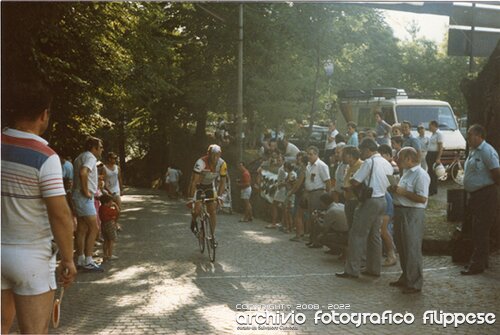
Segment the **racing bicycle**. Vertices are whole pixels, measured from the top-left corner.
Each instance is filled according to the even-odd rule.
[[[439,179],[440,181],[444,181],[448,179],[452,179],[455,183],[463,187],[464,171],[463,159],[460,158],[459,154],[457,154],[454,159],[450,164],[445,167],[446,169],[446,173],[440,178]]]
[[[206,247],[209,258],[211,262],[215,262],[215,255],[217,246],[215,242],[212,229],[210,223],[210,217],[207,210],[206,206],[206,202],[213,200],[211,199],[207,199],[204,192],[202,192],[199,200],[194,201],[201,203],[201,210],[200,214],[196,220],[196,226],[195,234],[198,240],[199,248],[201,253],[203,254]]]

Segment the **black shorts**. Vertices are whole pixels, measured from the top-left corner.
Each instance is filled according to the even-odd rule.
[[[205,196],[205,199],[209,199],[212,201],[216,200],[217,194],[212,185],[198,185],[196,189],[195,196],[195,200],[201,200],[201,196],[204,192]]]

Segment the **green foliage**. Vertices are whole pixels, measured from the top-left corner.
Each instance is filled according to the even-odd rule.
[[[83,2],[2,3],[2,82],[16,81],[34,75],[41,75],[51,84],[56,95],[52,109],[52,126],[47,136],[54,147],[65,155],[77,155],[86,134],[104,138],[106,150],[119,151],[122,157],[146,159],[151,173],[155,173],[171,161],[192,160],[205,146],[207,125],[221,115],[230,121],[235,119],[237,96],[238,25],[238,3]],[[325,121],[332,116],[324,104],[335,101],[338,89],[392,86],[405,88],[410,94],[449,101],[458,113],[465,113],[465,105],[458,86],[467,71],[466,59],[445,56],[438,46],[429,41],[415,38],[411,41],[398,43],[380,13],[373,9],[336,3],[244,3],[244,109],[247,140],[252,144],[264,128],[286,127],[294,120]],[[326,77],[323,67],[328,60],[335,64],[335,72],[331,78]],[[419,26],[413,25],[411,29],[415,36]]]

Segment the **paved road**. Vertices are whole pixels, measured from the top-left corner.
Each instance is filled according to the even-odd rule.
[[[338,279],[333,274],[343,268],[335,256],[325,255],[321,249],[308,249],[301,243],[288,242],[290,235],[264,229],[264,222],[238,223],[238,215],[221,215],[218,230],[219,247],[215,264],[210,263],[206,254],[200,255],[193,235],[188,231],[189,214],[181,202],[169,201],[162,193],[146,190],[130,190],[124,198],[125,209],[122,218],[123,229],[116,250],[121,259],[104,265],[106,272],[101,274],[79,273],[76,283],[66,291],[62,307],[62,319],[60,328],[50,332],[65,334],[264,334],[437,334],[500,334],[499,320],[492,325],[462,325],[458,327],[423,324],[422,315],[427,310],[462,313],[490,312],[500,317],[500,255],[493,255],[491,269],[479,276],[465,277],[458,275],[460,267],[451,263],[449,257],[425,257],[425,283],[422,295],[402,295],[398,289],[389,287],[388,283],[398,277],[398,267],[386,268],[380,278],[363,277],[357,280]],[[389,309],[396,313],[412,313],[415,318],[413,324],[356,325],[314,324],[314,315],[321,309],[326,319],[329,306],[337,313],[381,313]],[[265,330],[256,325],[273,308],[283,308],[280,315],[295,317],[295,326],[290,320],[277,325],[277,330]],[[239,304],[263,305],[259,311],[238,310]],[[237,322],[243,323],[253,315],[253,326],[258,329],[244,330]],[[306,318],[301,326],[302,318],[301,312]]]

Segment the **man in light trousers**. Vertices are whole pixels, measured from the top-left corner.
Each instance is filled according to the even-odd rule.
[[[422,246],[424,231],[424,223],[425,209],[427,205],[430,178],[426,171],[420,166],[420,156],[414,148],[410,147],[406,147],[401,150],[399,154],[399,162],[405,171],[397,186],[392,186],[390,189],[393,195],[395,211],[394,221],[395,239],[396,246],[400,257],[400,264],[403,272],[398,280],[390,283],[390,286],[403,288],[403,294],[411,294],[420,292],[423,284],[423,271]]]
[[[353,224],[349,232],[348,247],[348,252],[344,272],[336,273],[336,276],[342,278],[358,278],[361,272],[361,261],[365,253],[366,247],[366,270],[362,272],[363,275],[379,277],[380,275],[382,252],[382,247],[380,231],[382,219],[386,206],[385,194],[389,183],[387,175],[392,175],[393,171],[392,167],[377,151],[377,143],[372,139],[368,138],[363,140],[359,147],[364,162],[351,180],[351,186],[358,187],[362,183],[373,189],[371,197],[361,202],[355,210]]]

